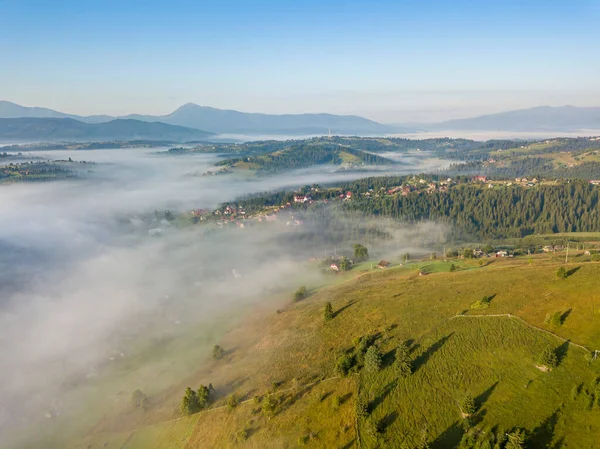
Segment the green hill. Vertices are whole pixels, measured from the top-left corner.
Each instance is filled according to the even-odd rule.
[[[320,165],[339,165],[343,164],[347,167],[357,167],[369,165],[377,165],[381,166],[394,165],[395,162],[387,158],[349,147],[321,141],[307,141],[299,143],[295,143],[284,148],[258,155],[226,159],[216,164],[230,168],[241,168],[255,171],[262,173],[275,173],[294,169],[307,168]]]
[[[74,447],[104,447],[141,448],[151,446],[159,448],[230,447],[268,448],[291,447],[422,447],[443,448],[464,447],[512,447],[496,441],[521,429],[529,447],[593,447],[600,433],[600,362],[592,360],[593,349],[600,348],[599,315],[596,304],[600,278],[600,264],[593,262],[567,265],[568,278],[561,279],[556,275],[559,264],[546,254],[526,259],[494,259],[483,267],[473,261],[454,261],[457,270],[450,272],[450,263],[437,261],[341,275],[333,285],[316,290],[309,298],[271,313],[250,316],[218,343],[231,352],[221,360],[208,362],[181,384],[150,397],[151,407],[146,412],[130,411],[104,421]],[[213,382],[218,394],[210,408],[192,416],[173,420],[177,415],[160,419],[160,410],[175,409],[186,385],[196,386]],[[396,348],[406,342],[413,374],[403,377],[396,364]],[[381,367],[373,371],[361,347],[361,337],[380,349]],[[557,366],[547,370],[539,359],[548,347],[557,357]],[[336,367],[342,359],[354,359],[354,366],[345,377]],[[475,407],[470,416],[464,414],[464,398],[471,395]],[[226,406],[226,398],[234,392],[242,402],[234,408]],[[330,321],[323,320],[325,302],[331,302],[334,314]],[[471,308],[485,297],[486,308]],[[368,411],[362,415],[356,402],[362,402]],[[546,319],[556,312],[560,320]]]

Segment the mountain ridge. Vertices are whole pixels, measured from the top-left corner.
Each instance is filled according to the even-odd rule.
[[[0,139],[5,142],[19,142],[42,141],[52,142],[59,141],[84,141],[111,140],[166,140],[180,142],[205,139],[214,135],[205,131],[157,122],[146,122],[129,119],[115,119],[107,122],[97,123],[85,123],[68,117],[58,118],[53,117],[47,118],[23,117],[25,118],[0,118]]]

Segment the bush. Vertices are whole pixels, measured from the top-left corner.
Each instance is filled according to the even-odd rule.
[[[365,356],[365,369],[369,372],[373,373],[379,371],[381,368],[382,361],[382,357],[381,353],[378,348],[374,344],[367,349]]]
[[[566,269],[562,266],[558,269],[556,276],[561,279],[567,278],[567,273]]]
[[[147,405],[147,397],[141,390],[137,389],[132,393],[131,402],[131,403],[134,407],[138,408],[142,408],[145,409]]]
[[[305,286],[302,286],[298,288],[298,289],[294,294],[293,300],[295,301],[293,302],[297,302],[303,299],[307,296],[307,290]]]
[[[491,299],[490,297],[484,296],[483,298],[478,301],[477,301],[470,306],[471,309],[483,309],[488,308],[490,303]]]
[[[548,368],[555,368],[558,364],[558,360],[554,349],[548,346],[542,353],[539,360],[540,364]]]
[[[221,359],[224,355],[225,353],[224,349],[220,346],[218,345],[216,345],[213,347],[212,354],[213,359],[217,360]]]

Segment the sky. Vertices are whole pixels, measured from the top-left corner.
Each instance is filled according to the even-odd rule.
[[[41,106],[76,114],[165,114],[188,102],[209,106],[252,112],[283,113],[324,112],[361,115],[386,123],[442,120],[542,105],[600,106],[600,0],[452,0],[290,1],[244,0],[146,1],[0,0],[0,98],[28,106]]]

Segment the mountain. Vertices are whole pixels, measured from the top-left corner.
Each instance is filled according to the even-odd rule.
[[[245,134],[285,134],[294,135],[327,134],[330,129],[332,133],[360,135],[369,134],[380,134],[407,131],[411,131],[395,126],[382,124],[362,117],[351,115],[313,114],[286,114],[282,115],[255,113],[248,113],[231,110],[224,110],[188,103],[169,114],[158,116],[133,114],[117,118],[137,120],[147,122],[158,122],[210,131],[214,133]],[[0,118],[21,118],[25,117],[48,118],[69,118],[88,123],[96,123],[107,122],[116,118],[108,116],[79,116],[62,113],[51,109],[21,106],[7,101],[0,101]]]
[[[115,118],[107,115],[81,116],[62,113],[51,109],[38,107],[26,107],[7,101],[0,100],[0,118],[69,118],[88,123],[96,123],[107,122]]]
[[[537,131],[572,131],[590,129],[600,129],[600,107],[582,107],[566,106],[558,107],[542,106],[528,109],[518,110],[486,115],[471,118],[451,120],[426,126],[430,130],[458,130],[481,131],[522,131],[526,132]]]
[[[157,122],[147,122],[129,119],[117,119],[102,123],[85,123],[69,118],[0,118],[0,141],[5,142],[58,141],[88,141],[111,140],[163,140],[180,142],[205,139],[213,135],[209,132]]]
[[[329,130],[339,134],[362,134],[395,132],[396,128],[357,116],[349,115],[344,116],[328,114],[286,114],[282,115],[255,113],[246,113],[233,110],[224,110],[188,103],[170,114],[161,117],[133,115],[127,117],[142,120],[159,120],[166,123],[183,126],[205,129],[218,133],[253,134],[258,133],[289,134],[326,134]]]

